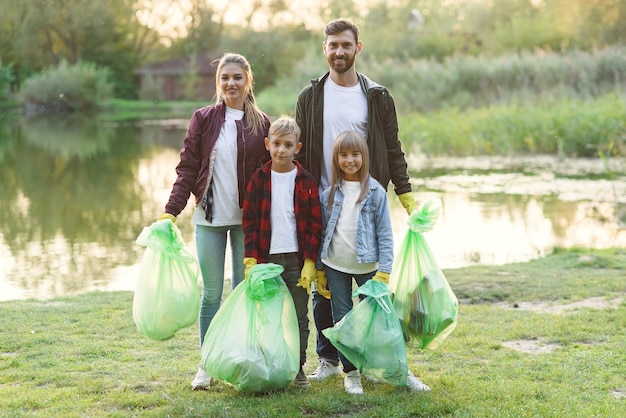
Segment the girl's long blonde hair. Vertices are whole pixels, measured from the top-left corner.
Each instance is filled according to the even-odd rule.
[[[363,200],[367,195],[369,187],[369,180],[370,176],[369,171],[370,160],[369,155],[369,150],[366,141],[360,133],[356,131],[345,131],[336,138],[333,146],[332,163],[332,180],[328,200],[328,207],[331,208],[333,203],[334,197],[337,187],[339,187],[344,177],[338,161],[338,156],[340,152],[350,152],[357,151],[361,153],[362,157],[362,166],[358,173],[361,190],[356,202],[357,204]]]
[[[225,53],[219,60],[216,73],[216,100],[219,104],[224,101],[224,94],[221,88],[220,79],[222,67],[226,64],[232,63],[240,65],[246,78],[246,82],[244,96],[244,116],[247,127],[255,135],[262,133],[265,125],[265,119],[262,111],[258,108],[254,94],[254,80],[252,71],[250,65],[245,57],[239,54],[233,53]]]

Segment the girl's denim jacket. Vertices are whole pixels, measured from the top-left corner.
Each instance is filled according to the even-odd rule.
[[[393,239],[390,215],[386,192],[374,178],[370,177],[369,182],[369,190],[366,197],[359,204],[359,216],[357,226],[357,262],[362,263],[379,262],[378,270],[387,273],[391,272],[393,261]],[[330,187],[321,194],[322,222],[323,226],[321,246],[316,268],[321,271],[323,267],[320,260],[327,257],[328,249],[335,230],[344,199],[341,184],[338,184],[334,195],[334,201],[331,208],[328,207],[328,199],[330,192]]]

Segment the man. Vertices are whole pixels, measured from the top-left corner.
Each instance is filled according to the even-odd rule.
[[[409,214],[417,208],[409,180],[406,161],[398,136],[398,125],[394,101],[388,90],[356,71],[355,62],[362,49],[358,27],[349,19],[340,18],[326,24],[323,48],[330,71],[323,76],[314,80],[300,92],[296,106],[296,120],[301,129],[302,148],[297,158],[317,181],[321,192],[330,186],[333,142],[338,135],[347,130],[356,130],[366,138],[370,154],[370,174],[386,189],[390,181],[394,184],[394,190],[403,206]],[[331,376],[340,374],[338,351],[320,331],[333,325],[331,306],[324,275],[319,273],[313,293],[313,315],[317,330],[317,351],[319,359],[318,368],[308,376],[310,380],[323,380]],[[427,386],[414,377],[409,380],[414,390],[429,390]]]

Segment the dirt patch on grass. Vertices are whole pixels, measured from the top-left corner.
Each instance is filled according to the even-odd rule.
[[[545,340],[539,339],[524,339],[520,340],[506,341],[502,342],[502,346],[521,352],[529,354],[544,354],[549,353],[553,351],[560,346],[559,344],[546,342]]]
[[[613,397],[617,399],[622,399],[626,398],[626,390],[624,389],[614,389],[612,392]]]
[[[545,302],[518,302],[511,305],[509,304],[503,305],[508,308],[526,310],[536,312],[559,314],[569,314],[574,313],[581,309],[596,309],[600,310],[609,309],[615,309],[619,307],[624,300],[622,297],[618,297],[610,299],[605,297],[593,297],[591,298],[583,299],[578,301],[565,304],[552,304]]]
[[[535,312],[549,313],[561,315],[574,313],[581,309],[614,309],[619,307],[624,299],[620,297],[610,299],[603,297],[593,297],[566,304],[550,304],[546,302],[519,302],[512,305],[506,303],[505,308],[527,310]],[[551,343],[541,339],[525,339],[521,340],[507,341],[502,342],[502,346],[521,352],[531,354],[542,354],[549,353],[560,346],[559,344]],[[619,394],[613,393],[617,397],[625,397],[624,393]]]

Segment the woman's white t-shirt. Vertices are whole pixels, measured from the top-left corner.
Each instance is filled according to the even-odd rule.
[[[199,225],[221,226],[242,224],[242,210],[239,206],[239,196],[237,172],[237,130],[235,121],[243,119],[244,111],[226,107],[226,119],[215,145],[216,151],[213,173],[213,193],[214,201],[212,211],[213,215],[212,222],[205,221],[205,213],[200,204],[196,206],[192,218],[192,223]]]

